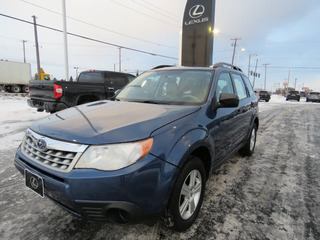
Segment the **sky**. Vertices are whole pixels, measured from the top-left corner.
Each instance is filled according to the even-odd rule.
[[[251,56],[250,67],[253,71],[258,61],[257,70],[261,77],[255,79],[255,89],[264,88],[264,82],[266,78],[266,88],[270,91],[280,87],[289,80],[289,86],[301,90],[303,86],[320,92],[320,29],[318,25],[320,20],[320,0],[216,0],[215,23],[215,29],[219,29],[219,33],[215,34],[213,54],[214,62],[224,62],[231,63],[233,54],[232,39],[239,37],[234,64],[240,67],[247,75]],[[99,42],[68,35],[68,51],[69,75],[75,79],[77,68],[79,72],[92,69],[119,71],[119,46],[126,48],[121,48],[121,70],[130,73],[142,72],[162,64],[178,65],[181,27],[186,0],[66,0],[67,29],[69,33],[100,41]],[[36,57],[34,33],[33,25],[15,20],[8,17],[12,17],[31,22],[33,14],[38,18],[36,23],[63,31],[62,0],[0,0],[0,40],[0,59],[23,62],[23,40],[26,40],[26,61],[31,64],[32,74],[36,73]],[[43,70],[58,79],[65,79],[63,34],[38,26],[38,36],[40,48],[40,62]],[[245,48],[244,52],[239,50]]]

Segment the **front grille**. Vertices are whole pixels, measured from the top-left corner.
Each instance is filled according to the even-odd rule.
[[[88,146],[79,144],[69,143],[56,140],[39,135],[30,130],[28,130],[24,138],[22,145],[22,153],[26,156],[31,160],[40,164],[48,168],[61,172],[69,172],[74,166],[78,160],[81,155]]]

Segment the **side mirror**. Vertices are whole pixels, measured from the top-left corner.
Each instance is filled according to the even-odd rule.
[[[237,95],[228,93],[221,93],[217,108],[229,108],[238,107],[239,103],[239,99]]]

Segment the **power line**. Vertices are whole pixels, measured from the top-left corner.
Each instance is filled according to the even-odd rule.
[[[71,17],[66,17],[69,19],[91,26],[116,34],[122,36],[130,38],[136,40],[159,46],[164,47],[178,49],[177,47],[170,46],[143,39],[135,37],[125,34],[112,30],[96,25],[82,20]],[[52,10],[35,4],[27,1],[25,0],[19,0],[25,3],[29,4],[36,7],[50,12],[55,14],[62,15],[61,13],[57,12]]]
[[[140,14],[151,18],[161,22],[164,23],[165,23],[173,27],[180,28],[179,26],[175,25],[174,25],[171,23],[155,17],[147,14],[138,10],[134,9],[123,4],[113,0],[108,0],[123,7],[131,10],[135,12],[140,13]]]
[[[135,0],[129,0],[131,1],[152,11],[162,15],[166,17],[169,17],[175,20],[176,21],[178,17],[174,16],[175,17],[169,16],[166,14],[162,13],[157,10],[150,8],[150,7],[143,4]],[[148,4],[149,6],[149,3]]]
[[[178,60],[178,58],[172,57],[154,53],[141,50],[124,46],[116,44],[110,43],[103,41],[80,35],[68,32],[67,33],[68,35],[80,38],[87,40],[96,42],[107,45],[115,47],[124,49],[141,53],[159,57],[167,58],[171,59]],[[0,16],[6,17],[12,19],[22,22],[34,25],[32,22],[14,17],[10,16],[0,13]],[[43,25],[39,24],[35,24],[38,26],[44,28],[61,33],[64,31],[57,29]]]
[[[170,15],[178,19],[179,19],[179,17],[167,11],[162,9],[155,5],[149,2],[144,1],[146,0],[140,0],[148,4],[149,5],[150,5],[157,9]]]

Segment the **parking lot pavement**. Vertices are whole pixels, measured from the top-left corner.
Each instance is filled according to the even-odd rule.
[[[12,165],[15,152],[23,136],[24,131],[32,121],[45,115],[22,108],[18,111],[6,110],[8,117],[0,117],[0,197],[0,239],[149,239],[282,239],[315,239],[320,239],[320,108],[320,104],[298,103],[287,103],[280,98],[266,103],[260,102],[260,122],[256,150],[253,156],[244,158],[237,154],[233,156],[211,176],[207,183],[205,196],[202,208],[198,218],[194,225],[187,231],[183,233],[175,233],[158,223],[152,227],[141,225],[134,225],[122,226],[101,222],[85,221],[71,215],[60,208],[47,199],[42,199],[25,187],[23,178]],[[19,103],[7,100],[6,105],[8,109],[9,102],[18,107]],[[26,99],[20,99],[23,104]]]

